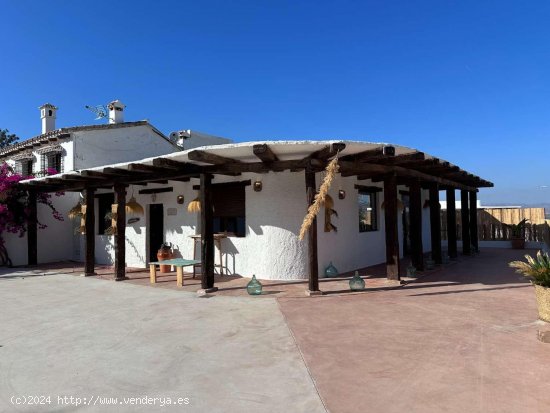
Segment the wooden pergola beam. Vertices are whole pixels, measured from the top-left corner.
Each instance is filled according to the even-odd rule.
[[[448,250],[449,258],[453,260],[457,258],[457,238],[456,215],[456,197],[454,188],[447,188],[446,191],[447,213],[447,232]]]
[[[439,188],[437,183],[431,183],[429,187],[429,197],[430,219],[431,254],[434,261],[438,265],[442,263],[441,233],[441,216],[439,198]]]
[[[254,155],[260,159],[263,163],[265,163],[269,164],[280,160],[278,158],[275,154],[270,147],[266,144],[256,144],[258,145],[253,145],[253,151]]]
[[[189,160],[210,164],[217,165],[241,163],[241,161],[214,154],[212,153],[200,150],[194,150],[190,152],[189,151],[188,156]]]
[[[340,158],[342,161],[357,162],[362,162],[375,160],[380,159],[387,157],[391,157],[395,156],[395,147],[388,145],[373,148],[354,154],[346,155]]]
[[[87,188],[85,191],[85,203],[86,207],[85,214],[85,263],[84,276],[90,276],[95,274],[95,200],[94,196],[95,192],[95,188]]]
[[[424,267],[423,254],[422,225],[422,207],[421,194],[422,196],[421,186],[419,181],[414,181],[409,185],[410,199],[410,230],[411,252],[411,258],[412,264],[418,271],[423,271]]]
[[[107,168],[103,168],[102,172],[105,174],[117,177],[143,177],[145,173],[150,174],[149,172],[139,171],[131,171],[122,168],[106,167]]]
[[[396,155],[392,157],[388,157],[372,160],[375,162],[380,164],[397,165],[406,165],[415,164],[421,162],[425,160],[425,154],[422,152],[415,152],[406,154]]]
[[[126,241],[125,237],[126,225],[126,186],[118,183],[114,185],[115,201],[117,205],[116,222],[116,232],[114,238],[115,262],[115,281],[121,281],[126,279],[125,271],[126,269],[125,265],[126,257]]]
[[[337,155],[337,153],[344,150],[346,146],[345,143],[333,143],[328,145],[321,149],[312,153],[306,157],[301,160],[306,162],[310,160],[320,160],[325,161]]]
[[[470,214],[469,216],[469,198],[468,200],[469,191],[465,190],[461,190],[461,214],[462,236],[462,250],[464,255],[470,255],[471,251],[470,226],[469,223]]]
[[[308,266],[309,270],[308,283],[308,295],[315,295],[320,293],[318,275],[318,257],[317,234],[317,219],[315,215],[312,223],[307,232],[308,246]],[[315,172],[306,170],[305,175],[306,193],[307,207],[311,206],[314,202],[314,198],[316,193],[316,183]]]
[[[171,159],[165,158],[154,158],[153,161],[153,166],[166,168],[178,170],[178,171],[191,170],[198,172],[200,172],[200,169],[198,165],[191,164],[186,162],[182,162]]]
[[[398,198],[397,185],[397,177],[394,173],[386,176],[384,183],[384,190],[383,194],[384,200],[385,239],[386,247],[386,273],[388,280],[400,280],[400,267],[398,223],[398,213],[397,202]]]
[[[128,169],[129,171],[140,172],[146,172],[152,174],[161,174],[170,175],[174,173],[174,170],[170,168],[153,166],[154,165],[148,165],[136,163],[133,163],[128,165]]]
[[[466,185],[447,179],[443,178],[413,169],[409,169],[401,166],[393,165],[394,166],[368,163],[358,163],[341,161],[339,163],[342,176],[347,176],[367,174],[371,173],[388,174],[395,173],[401,177],[413,178],[419,180],[429,182],[434,182],[440,185],[446,185],[460,189],[471,190],[478,190],[474,187]]]
[[[214,284],[214,247],[213,223],[212,184],[212,178],[210,174],[200,174],[200,192],[199,196],[201,205],[201,211],[200,215],[201,225],[201,268],[202,272],[201,279],[201,287],[203,293],[213,292],[217,290]]]

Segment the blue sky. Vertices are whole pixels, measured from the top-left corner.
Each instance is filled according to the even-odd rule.
[[[494,189],[481,191],[480,198],[486,203],[527,203],[550,202],[548,157],[550,121],[550,3],[543,1],[524,2],[498,1],[232,1],[149,1],[85,2],[51,1],[45,2],[0,0],[2,65],[0,81],[0,126],[27,138],[40,133],[38,105],[49,101],[59,107],[58,127],[94,123],[94,117],[83,106],[106,103],[116,97],[127,104],[126,120],[148,119],[165,133],[179,129],[194,129],[243,141],[255,139],[350,139],[390,142],[414,147],[443,158],[496,183]]]

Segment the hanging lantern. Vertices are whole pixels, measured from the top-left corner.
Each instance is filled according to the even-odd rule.
[[[134,196],[132,196],[128,202],[126,204],[126,213],[128,214],[135,215],[139,215],[143,216],[144,214],[144,209],[142,205],[137,202]]]
[[[78,202],[74,207],[69,210],[68,215],[69,219],[75,219],[81,217],[83,214],[82,210],[82,206],[81,202]]]
[[[193,213],[197,213],[201,211],[201,207],[200,200],[198,197],[196,198],[190,202],[187,208],[188,212]]]

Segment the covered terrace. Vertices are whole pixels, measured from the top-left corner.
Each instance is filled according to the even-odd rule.
[[[316,173],[321,172],[334,157],[338,156],[339,172],[343,177],[356,177],[358,187],[365,180],[383,183],[384,221],[386,256],[385,273],[388,280],[399,281],[401,275],[399,253],[398,219],[398,185],[407,185],[410,199],[410,221],[411,263],[419,270],[424,270],[424,253],[422,245],[422,210],[421,189],[429,189],[431,257],[437,265],[442,263],[439,193],[444,189],[448,205],[447,221],[448,235],[448,255],[452,260],[458,256],[456,227],[455,191],[460,190],[462,228],[462,254],[467,255],[478,250],[477,219],[476,206],[478,188],[494,186],[493,184],[448,162],[411,148],[380,143],[340,141],[267,141],[207,146],[138,161],[105,166],[22,181],[29,194],[31,218],[27,233],[29,265],[37,265],[37,220],[36,193],[41,192],[72,191],[85,193],[86,217],[84,274],[92,276],[95,272],[95,245],[94,230],[95,216],[94,193],[100,189],[113,189],[118,210],[114,238],[114,280],[124,280],[126,276],[125,256],[126,202],[126,186],[131,185],[142,185],[199,179],[202,275],[200,288],[205,292],[215,291],[213,214],[211,189],[213,177],[220,175],[238,176],[244,173],[262,173],[288,171],[304,175],[304,196],[308,204],[312,205],[317,188]],[[320,293],[317,244],[317,226],[315,221],[308,231],[308,293]]]

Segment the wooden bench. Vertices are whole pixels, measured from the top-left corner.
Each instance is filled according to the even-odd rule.
[[[199,260],[189,260],[181,258],[171,259],[162,261],[152,262],[149,263],[150,271],[150,283],[152,284],[156,283],[157,279],[156,274],[156,265],[168,265],[176,267],[177,279],[177,286],[183,286],[183,267],[190,266],[194,266],[202,262]]]

